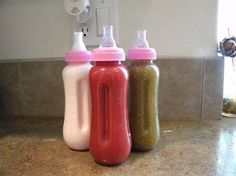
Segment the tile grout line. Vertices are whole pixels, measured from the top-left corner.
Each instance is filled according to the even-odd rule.
[[[23,100],[22,97],[23,93],[22,92],[22,81],[21,66],[21,61],[19,58],[17,62],[18,68],[18,72],[19,86],[18,84],[20,92],[20,93],[19,97],[20,95],[20,114],[22,117],[23,113],[22,108],[23,104]]]
[[[202,66],[203,64],[202,69],[202,87],[201,102],[201,113],[200,111],[201,115],[201,119],[203,120],[204,119],[203,115],[204,107],[204,95],[205,81],[205,57],[202,58],[202,64],[203,62]]]

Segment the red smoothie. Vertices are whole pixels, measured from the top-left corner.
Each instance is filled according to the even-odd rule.
[[[92,119],[91,126],[90,149],[91,153],[94,158],[96,162],[106,165],[114,165],[119,164],[125,161],[128,156],[130,152],[131,146],[131,142],[127,112],[127,102],[128,80],[128,73],[125,67],[121,63],[120,61],[98,61],[94,67],[90,71],[89,77],[90,81],[91,96],[92,102]]]

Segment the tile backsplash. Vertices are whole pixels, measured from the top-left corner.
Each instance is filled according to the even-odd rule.
[[[222,110],[223,102],[223,85],[224,65],[224,61],[222,57],[218,57],[215,59],[207,59],[203,58],[195,59],[160,59],[158,63],[160,70],[160,78],[159,101],[159,111],[161,119],[193,119],[220,119]]]
[[[158,59],[157,63],[160,70],[159,103],[159,113],[160,119],[175,120],[189,119],[193,120],[202,119],[217,119],[221,118],[222,105],[223,99],[223,75],[224,63],[223,58],[219,57],[215,59],[206,59],[202,58],[196,59],[180,59]],[[61,72],[65,64],[62,58],[54,59],[32,61],[28,60],[19,60],[0,62],[0,117],[17,116],[25,116],[40,117],[44,116],[51,117],[63,117],[64,111],[64,92]]]
[[[0,101],[4,106],[0,106],[0,112],[1,116],[63,116],[64,110],[64,96],[63,83],[61,74],[62,70],[65,65],[64,61],[29,61],[15,60],[15,62],[7,63],[0,63]]]
[[[164,118],[173,119],[197,119],[201,118],[201,113],[200,108],[201,110],[202,78],[202,71],[203,59],[166,59],[164,60],[159,60],[160,76],[159,101],[159,108],[160,116]]]

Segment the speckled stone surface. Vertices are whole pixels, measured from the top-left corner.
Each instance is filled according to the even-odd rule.
[[[204,176],[236,176],[236,119],[226,119],[215,121],[161,121],[161,139],[158,146],[154,150],[144,153],[131,153],[128,159],[124,164],[113,167],[108,167],[102,166],[94,162],[88,151],[84,152],[73,151],[68,148],[63,141],[62,136],[62,129],[63,118],[25,118],[9,119],[0,118],[0,176],[17,176],[21,175],[26,176],[53,176],[75,176],[100,175],[105,176],[110,175],[117,176],[130,175],[134,176],[139,175],[178,176],[187,175],[191,176],[195,175]]]

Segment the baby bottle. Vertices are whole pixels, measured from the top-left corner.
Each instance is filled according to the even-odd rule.
[[[147,151],[152,149],[158,143],[160,135],[159,134],[158,106],[158,92],[159,74],[159,70],[157,66],[152,61],[156,59],[156,53],[154,49],[149,47],[148,43],[146,39],[146,31],[137,30],[137,37],[136,46],[128,51],[128,58],[131,63],[128,68],[129,74],[129,120],[132,139],[132,149],[138,151]]]
[[[66,143],[71,149],[78,150],[85,150],[89,148],[90,129],[91,121],[91,101],[89,83],[89,72],[92,66],[90,63],[91,57],[91,52],[87,51],[85,46],[83,42],[82,33],[80,32],[74,32],[74,42],[72,50],[66,53],[65,57],[65,61],[68,63],[65,67],[62,74],[63,76],[65,95],[65,112],[63,130],[63,137]]]
[[[121,64],[121,61],[125,60],[124,50],[116,46],[113,36],[112,26],[103,26],[103,37],[100,43],[100,47],[93,50],[92,56],[92,60],[95,61],[95,66],[92,67],[89,74],[91,92],[92,108],[91,134],[90,143],[90,151],[95,161],[104,165],[114,165],[119,164],[125,161],[129,154],[131,149],[131,143],[127,110],[128,78],[128,72],[125,66]]]

